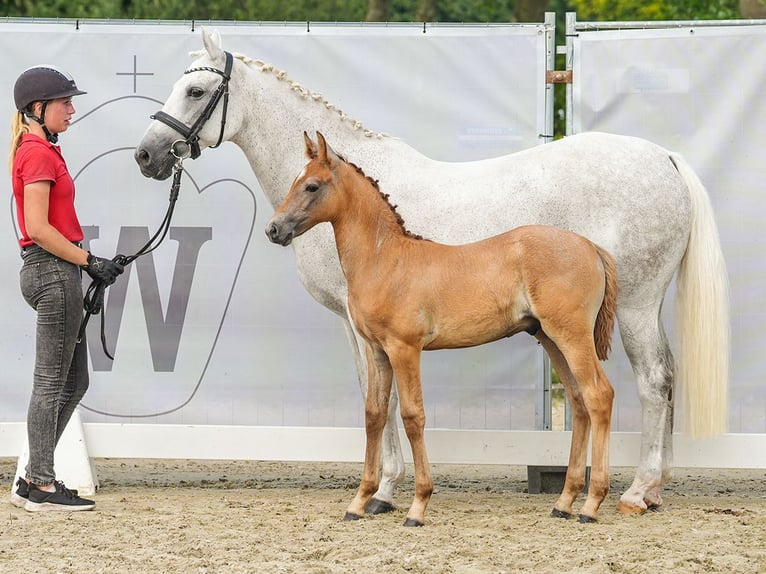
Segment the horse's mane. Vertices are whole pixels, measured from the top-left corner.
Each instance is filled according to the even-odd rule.
[[[360,167],[338,155],[339,158],[345,163],[351,167],[360,175],[366,179],[378,193],[390,209],[394,216],[397,224],[398,224],[405,236],[418,240],[425,240],[422,236],[413,233],[406,228],[405,223],[403,219],[397,210],[397,206],[391,203],[389,195],[382,192],[379,186],[378,181],[366,175]]]
[[[333,104],[327,101],[321,94],[310,91],[288,77],[286,72],[276,68],[272,65],[239,53],[233,53],[233,56],[249,66],[253,66],[257,68],[262,72],[271,73],[280,81],[285,81],[291,90],[308,100],[312,100],[322,104],[329,110],[335,111],[338,115],[341,121],[347,121],[353,130],[360,130],[364,136],[373,138],[384,138],[385,134],[366,129],[360,121],[351,118]],[[196,58],[205,54],[205,49],[190,53],[191,56]]]

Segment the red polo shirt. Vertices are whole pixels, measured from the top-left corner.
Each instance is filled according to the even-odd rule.
[[[49,223],[71,242],[83,241],[83,233],[74,207],[75,191],[74,183],[61,153],[60,148],[33,134],[24,134],[14,160],[12,180],[16,207],[17,219],[21,235],[19,242],[21,247],[27,247],[34,243],[27,234],[24,215],[24,186],[42,181],[51,181],[48,214]]]

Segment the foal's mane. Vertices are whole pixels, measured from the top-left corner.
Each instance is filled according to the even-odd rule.
[[[272,65],[239,53],[234,53],[233,56],[243,62],[250,67],[254,67],[262,72],[271,73],[280,81],[285,81],[291,90],[295,92],[307,100],[311,100],[319,103],[325,106],[329,110],[334,111],[338,114],[340,121],[348,121],[353,130],[361,130],[364,136],[374,138],[382,139],[386,135],[365,128],[361,122],[350,117],[344,112],[328,101],[319,93],[310,91],[288,77],[287,72],[277,69]],[[192,56],[200,55],[204,54],[204,49],[203,51],[192,53]]]
[[[425,240],[422,236],[411,232],[406,228],[404,220],[398,212],[396,208],[397,206],[392,204],[389,195],[382,192],[379,186],[378,181],[366,175],[361,168],[338,154],[336,154],[338,158],[351,167],[361,176],[367,180],[374,189],[375,189],[394,215],[396,222],[404,234],[405,236],[418,240]]]

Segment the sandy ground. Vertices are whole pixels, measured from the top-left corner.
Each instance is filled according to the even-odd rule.
[[[406,508],[355,522],[341,521],[356,488],[362,465],[345,463],[277,463],[273,462],[97,459],[95,463],[100,483],[95,511],[74,513],[30,513],[6,503],[4,515],[0,515],[0,573],[286,573],[319,574],[358,572],[373,573],[646,573],[720,572],[729,574],[766,573],[766,471],[677,469],[675,481],[666,489],[664,509],[639,516],[621,516],[614,511],[619,495],[632,480],[633,469],[612,469],[612,489],[597,524],[586,525],[547,516],[557,495],[527,493],[526,467],[432,465],[436,488],[422,529],[401,526],[412,494],[412,468],[399,491],[399,503]],[[17,460],[0,458],[0,478],[9,494]]]

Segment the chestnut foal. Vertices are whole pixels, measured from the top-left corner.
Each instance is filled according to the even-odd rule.
[[[613,389],[599,363],[609,353],[617,293],[616,267],[609,253],[582,236],[552,226],[534,225],[520,227],[478,242],[455,246],[435,243],[406,232],[403,222],[372,179],[332,151],[320,132],[316,144],[304,133],[308,162],[266,228],[270,241],[285,246],[320,222],[332,223],[339,259],[349,287],[348,307],[355,326],[366,343],[369,378],[365,411],[367,436],[363,479],[344,517],[348,520],[361,518],[380,481],[380,444],[394,376],[401,405],[401,417],[412,449],[415,471],[415,495],[404,525],[422,526],[433,487],[424,440],[425,417],[420,377],[420,351],[476,346],[525,331],[539,339],[563,382],[573,414],[572,442],[565,485],[551,515],[569,518],[574,502],[584,486],[589,435],[592,427],[591,473],[588,494],[579,515],[580,522],[593,522],[609,489],[608,454]]]

